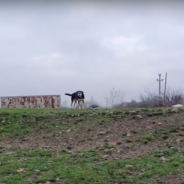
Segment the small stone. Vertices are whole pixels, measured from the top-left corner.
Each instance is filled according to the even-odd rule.
[[[184,131],[180,131],[179,134],[179,136],[184,136]]]
[[[72,154],[74,152],[67,150],[69,151],[65,151],[69,154]]]
[[[181,139],[176,139],[176,142],[179,143],[181,142]]]
[[[163,162],[165,162],[167,160],[163,155],[161,158],[160,156],[160,161]]]
[[[21,173],[25,172],[25,168],[21,168],[17,169],[18,174],[19,173]]]
[[[123,178],[125,178],[129,175],[126,173],[125,173],[123,174]]]
[[[126,168],[133,168],[133,165],[126,165]]]
[[[55,181],[60,181],[61,179],[60,178],[56,178]]]
[[[97,134],[99,135],[106,135],[108,133],[106,131],[102,131]]]
[[[103,155],[102,157],[106,159],[107,158],[111,155]]]
[[[45,146],[45,149],[47,149],[51,148],[51,146]]]
[[[128,139],[125,141],[128,143],[132,142],[132,140]]]
[[[70,150],[73,148],[71,146],[67,146],[67,149]]]
[[[175,113],[179,112],[178,111],[178,108],[173,108],[171,111]]]
[[[113,151],[115,149],[113,148],[109,149],[105,149],[104,151],[105,153],[109,153]]]
[[[144,118],[140,115],[136,115],[135,118],[141,119]]]
[[[133,110],[134,111],[129,111],[129,113],[134,115],[138,113],[137,112]]]
[[[117,144],[117,142],[110,142],[109,145],[112,146],[116,146]]]

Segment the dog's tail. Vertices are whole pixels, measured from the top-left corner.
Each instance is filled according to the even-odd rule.
[[[72,96],[71,94],[65,93],[65,95]]]

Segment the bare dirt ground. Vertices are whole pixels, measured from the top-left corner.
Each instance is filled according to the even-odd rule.
[[[52,126],[56,128],[52,130],[47,124],[44,124],[35,130],[35,133],[19,138],[11,139],[7,139],[0,142],[0,147],[7,148],[13,147],[35,149],[35,148],[46,149],[59,150],[63,149],[69,152],[80,152],[88,150],[97,150],[102,154],[104,158],[111,161],[120,159],[131,158],[141,158],[156,151],[160,151],[169,148],[176,148],[180,151],[184,151],[184,112],[182,111],[168,116],[136,117],[133,118],[129,116],[122,118],[113,118],[108,124],[103,119],[96,119],[96,121],[92,123],[88,122],[89,117],[86,117],[79,122],[73,123],[73,125],[67,129],[62,130],[62,126],[56,126],[59,124],[53,121]],[[184,174],[180,174],[172,177],[173,178],[157,178],[157,183],[163,184],[170,183],[184,183]],[[71,118],[66,121],[66,123],[73,119]],[[61,124],[64,120],[60,120]]]

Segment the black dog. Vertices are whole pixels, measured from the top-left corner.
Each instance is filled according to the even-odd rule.
[[[82,108],[84,108],[84,97],[85,99],[84,92],[82,91],[78,91],[72,94],[65,93],[65,95],[71,96],[71,108],[75,108],[76,103],[78,102],[79,109],[80,109],[80,105],[82,102]]]

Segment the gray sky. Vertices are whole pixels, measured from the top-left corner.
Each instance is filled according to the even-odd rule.
[[[138,99],[140,94],[147,90],[154,91],[158,90],[158,83],[156,80],[160,72],[164,79],[166,71],[168,74],[168,87],[176,89],[184,89],[182,81],[184,80],[184,17],[184,3],[180,1],[128,1],[129,3],[125,1],[103,1],[99,2],[86,0],[84,1],[67,1],[68,3],[60,1],[35,1],[30,4],[22,1],[0,1],[0,8],[0,84],[1,88],[0,92],[0,96],[45,95],[60,94],[62,101],[67,100],[67,105],[70,106],[70,98],[63,93],[72,93],[78,90],[82,90],[85,92],[86,100],[90,100],[92,95],[95,100],[103,105],[105,104],[105,97],[109,97],[109,93],[112,88],[121,89],[125,94],[125,101],[129,101],[132,99]],[[164,82],[162,82],[162,89],[164,86]]]

